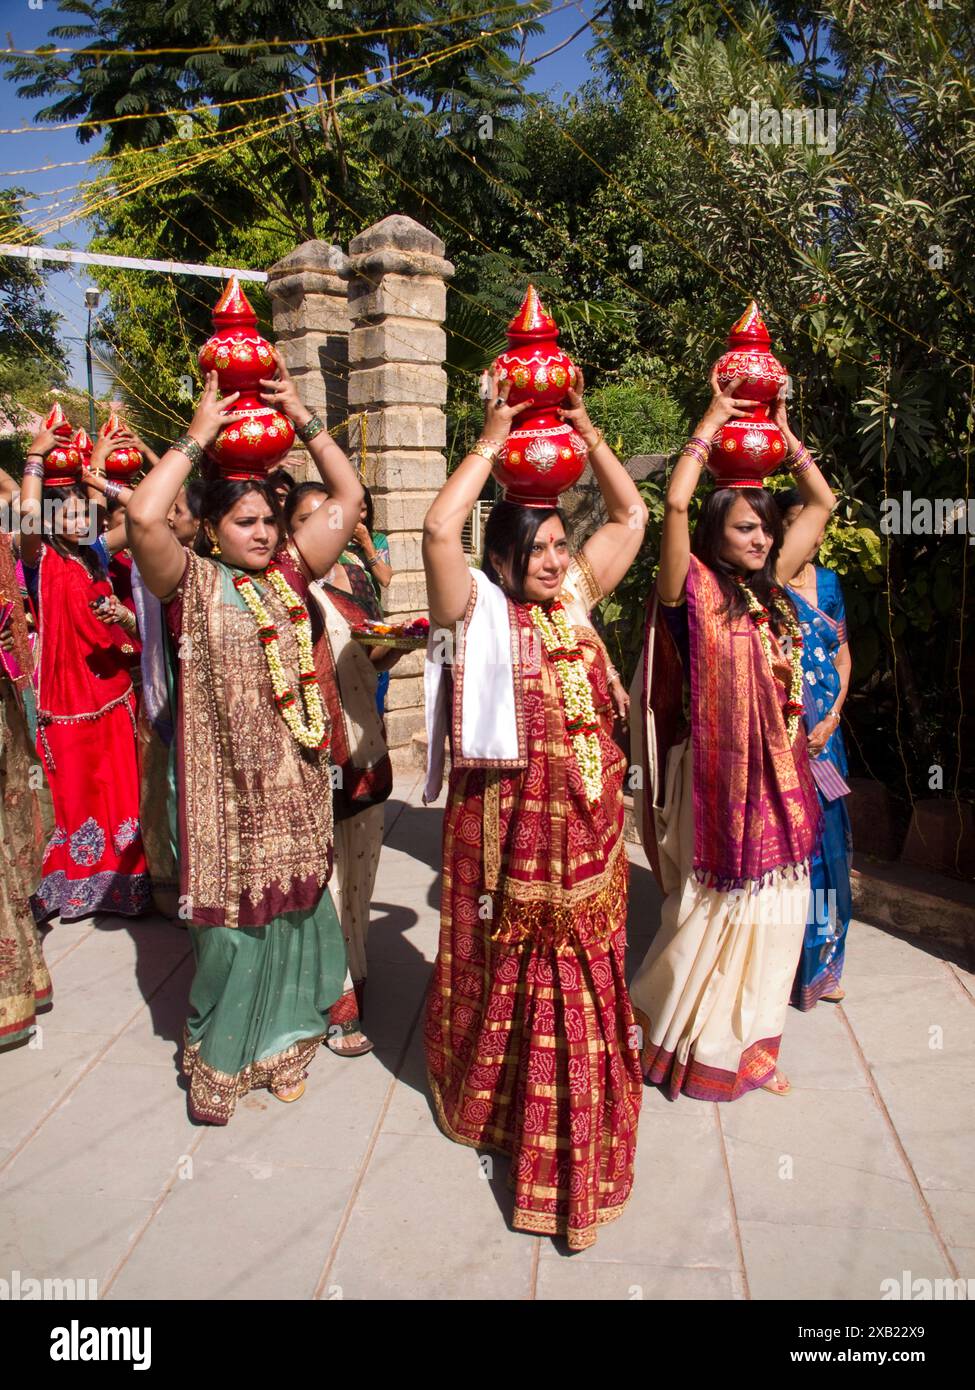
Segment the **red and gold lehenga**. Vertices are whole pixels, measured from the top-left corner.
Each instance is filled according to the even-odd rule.
[[[527,763],[523,769],[458,766],[456,738],[444,826],[442,911],[439,950],[427,1003],[425,1038],[429,1077],[439,1124],[457,1142],[510,1154],[516,1229],[567,1237],[570,1248],[583,1249],[595,1241],[599,1225],[619,1216],[631,1190],[642,1082],[632,1012],[624,978],[628,867],[623,838],[622,781],[627,760],[613,739],[605,650],[586,617],[599,595],[585,561],[574,561],[562,596],[585,660],[597,712],[603,776],[601,797],[590,806],[569,739],[556,669],[539,642],[533,645],[542,660],[519,662],[520,709]],[[533,625],[528,606],[507,603],[516,648],[530,650]],[[454,690],[454,732],[459,698]]]
[[[40,652],[37,677],[38,751],[50,784],[56,824],[46,850],[42,878],[33,901],[35,915],[42,921],[56,914],[65,922],[86,918],[97,912],[137,916],[150,905],[150,884],[141,835],[135,722],[136,700],[129,671],[138,654],[137,644],[118,624],[104,624],[96,618],[90,602],[113,593],[107,578],[94,579],[80,557],[63,555],[46,543],[41,554],[37,577],[40,629]]]

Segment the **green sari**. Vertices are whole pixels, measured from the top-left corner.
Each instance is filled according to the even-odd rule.
[[[167,619],[177,652],[190,654],[179,662],[177,763],[180,896],[189,911],[189,927],[196,965],[184,1038],[183,1071],[190,1083],[189,1114],[203,1123],[227,1124],[240,1097],[259,1087],[285,1091],[297,1085],[330,1027],[339,1026],[346,969],[345,940],[326,885],[331,871],[332,816],[329,754],[299,748],[274,706],[273,689],[258,630],[225,565],[190,554],[179,594],[168,607]],[[285,605],[259,577],[256,584],[276,626],[285,670],[297,674],[297,641]],[[309,586],[285,550],[274,557],[294,592],[307,604]]]

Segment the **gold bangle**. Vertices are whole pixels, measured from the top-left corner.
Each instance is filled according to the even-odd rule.
[[[470,448],[469,453],[483,458],[487,461],[493,464],[497,457],[503,447],[503,442],[480,439]]]
[[[596,432],[597,437],[594,443],[586,446],[590,455],[604,442],[605,438],[604,432],[600,429],[597,428]]]

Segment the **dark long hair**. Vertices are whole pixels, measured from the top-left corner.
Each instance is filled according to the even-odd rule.
[[[264,480],[231,480],[221,477],[214,477],[207,480],[204,486],[200,506],[200,526],[194,544],[195,553],[208,557],[212,552],[212,545],[204,530],[207,524],[214,528],[243,497],[252,492],[257,493],[272,511],[275,523],[283,536],[285,532],[283,517],[276,496]]]
[[[323,494],[327,499],[330,495],[327,488],[323,483],[315,481],[309,481],[296,485],[289,493],[284,504],[284,516],[290,534],[294,515],[300,505],[310,494]]]
[[[106,576],[106,571],[93,545],[86,542],[71,544],[54,531],[44,531],[43,540],[63,558],[77,558],[83,563],[93,581],[103,580]],[[55,499],[65,505],[70,498],[78,498],[88,504],[90,523],[94,520],[94,529],[100,534],[101,528],[97,505],[89,500],[85,488],[78,483],[61,487],[43,488],[42,503]]]
[[[491,582],[501,587],[501,573],[495,566],[492,556],[496,556],[500,563],[509,563],[513,583],[512,598],[518,602],[525,602],[524,587],[531,550],[540,527],[546,519],[555,516],[566,526],[565,514],[558,508],[540,508],[524,506],[508,501],[502,501],[495,504],[490,513],[484,536],[482,570]]]
[[[729,511],[739,497],[743,498],[757,515],[773,540],[762,569],[740,577],[769,611],[773,630],[779,635],[784,628],[776,610],[783,605],[795,611],[791,599],[776,579],[776,567],[784,532],[782,515],[770,492],[761,488],[718,488],[705,497],[691,541],[691,552],[715,574],[725,599],[722,611],[732,620],[748,613],[748,605],[739,581],[740,572],[721,557],[725,527]]]

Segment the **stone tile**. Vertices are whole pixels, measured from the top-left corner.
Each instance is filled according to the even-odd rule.
[[[123,1198],[113,1193],[81,1200],[74,1190],[55,1192],[26,1189],[12,1202],[5,1193],[0,1231],[0,1270],[20,1269],[21,1277],[97,1279],[100,1291],[109,1274],[151,1212],[151,1203]]]
[[[937,1226],[946,1244],[950,1246],[965,1246],[975,1248],[975,1190],[939,1190],[928,1188],[924,1193]]]
[[[476,1151],[439,1136],[431,1138],[381,1133],[327,1283],[341,1288],[345,1299],[523,1300],[529,1296],[534,1238],[510,1230],[511,1199],[505,1185],[506,1161],[494,1158],[492,1179],[486,1179]]]
[[[267,1173],[253,1172],[238,1164],[208,1161],[204,1148],[196,1158],[191,1179],[177,1181],[108,1293],[110,1299],[297,1299],[311,1298],[352,1188],[352,1174],[336,1169],[275,1167]]]
[[[111,1040],[108,1035],[62,1031],[54,1025],[59,1005],[55,998],[55,1010],[40,1019],[39,1047],[25,1045],[0,1056],[0,1143],[12,1150],[28,1135],[48,1109],[60,1099]]]
[[[844,970],[843,984],[852,995],[856,986],[882,975],[904,975],[916,978],[939,979],[943,977],[945,966],[940,957],[928,952],[914,941],[902,939],[879,928],[854,920],[849,929]]]
[[[657,1266],[650,1264],[601,1263],[581,1265],[573,1258],[556,1262],[546,1261],[539,1263],[536,1296],[537,1300],[601,1301],[738,1300],[744,1297],[741,1276],[730,1271]]]
[[[901,1279],[903,1270],[912,1271],[915,1277],[943,1278],[948,1272],[934,1238],[928,1232],[872,1231],[867,1239],[862,1230],[804,1225],[741,1221],[740,1228],[750,1295],[753,1300],[847,1301],[854,1299],[879,1300],[884,1279]]]
[[[190,948],[186,936],[176,928],[154,929],[147,927],[143,937],[134,940],[127,931],[93,932],[79,950],[70,954],[53,972],[56,1016],[60,1027],[68,1031],[84,1031],[96,1024],[99,1031],[114,1033],[126,1025],[186,956]]]
[[[960,994],[941,964],[942,978],[898,981],[890,977],[879,976],[862,982],[850,992],[843,1006],[867,1062],[873,1067],[918,1066],[926,1061],[964,1063],[975,1070],[975,1012]]]
[[[90,918],[78,923],[54,927],[42,933],[42,942],[44,957],[49,969],[53,968],[70,953],[79,948],[95,929],[94,919]]]
[[[284,1105],[265,1091],[255,1091],[240,1101],[227,1127],[207,1129],[204,1152],[208,1161],[237,1165],[257,1179],[270,1176],[279,1168],[313,1167],[357,1172],[365,1156],[367,1144],[384,1105],[392,1077],[373,1052],[360,1058],[343,1059],[322,1048],[310,1069],[304,1096],[294,1104]]]
[[[951,1247],[950,1252],[958,1270],[959,1276],[967,1280],[968,1284],[966,1295],[969,1300],[975,1299],[975,1246],[967,1247]]]
[[[815,1182],[814,1174],[826,1162],[851,1174],[862,1173],[899,1182],[907,1181],[902,1159],[870,1091],[834,1091],[827,1101],[821,1092],[796,1090],[784,1098],[761,1092],[753,1093],[732,1104],[721,1105],[720,1121],[727,1145],[749,1146],[753,1155],[760,1153],[768,1157],[769,1173],[775,1180],[780,1156],[791,1156],[796,1177],[792,1181]]]
[[[412,1036],[382,1127],[383,1133],[432,1137],[440,1134],[434,1115],[427,1082],[422,1030],[419,1026]]]
[[[191,954],[185,958],[153,994],[147,1006],[140,1011],[113,1043],[106,1060],[114,1064],[162,1065],[171,1070],[178,1069],[183,1029],[188,1009],[189,994],[195,967]]]
[[[929,1231],[928,1219],[906,1174],[898,1179],[831,1161],[831,1144],[826,1138],[819,1156],[801,1158],[760,1144],[731,1140],[727,1143],[738,1220],[789,1225],[801,1219],[808,1225],[849,1229]]]
[[[371,963],[367,986],[364,1026],[366,1033],[375,1044],[385,1065],[390,1068],[395,1066],[409,1038],[410,1032],[420,1015],[431,972],[431,966],[418,951],[410,947],[404,958],[403,948],[397,948],[395,959],[378,957]],[[356,1059],[350,1059],[349,1064],[353,1066]]]
[[[155,1201],[183,1155],[187,1154],[200,1132],[187,1118],[185,1096],[174,1074],[155,1066],[117,1065],[104,1061],[89,1072],[39,1130],[3,1176],[8,1200],[15,1205],[25,1192],[72,1193],[80,1208],[92,1197],[109,1194],[123,1200]]]
[[[952,962],[949,967],[954,976],[961,986],[974,1001],[975,999],[975,973],[956,963]]]
[[[642,1114],[634,1186],[627,1206],[619,1218],[601,1229],[596,1244],[571,1257],[573,1264],[607,1262],[634,1265],[700,1266],[735,1272],[739,1269],[729,1191],[719,1138],[710,1105],[699,1105],[699,1114],[666,1113]],[[541,1248],[541,1262],[564,1257],[564,1246],[548,1239]]]
[[[868,1088],[868,1081],[842,1018],[834,1005],[820,1003],[813,1009],[804,1013],[792,1008],[787,1011],[781,1054],[782,1066],[795,1089],[829,1091]]]
[[[929,1054],[930,1060],[874,1067],[874,1077],[896,1130],[923,1189],[971,1191],[972,1187],[972,1136],[975,1132],[975,1088],[972,1083],[973,1065],[967,1060],[948,1057],[936,1052]]]

